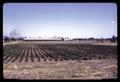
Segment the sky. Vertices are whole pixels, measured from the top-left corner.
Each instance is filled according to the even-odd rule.
[[[110,38],[114,35],[117,36],[117,7],[115,3],[5,3],[3,6],[3,35],[9,35],[9,34],[12,30],[17,29],[19,33],[23,36],[30,37],[53,37],[55,36],[60,37],[79,38],[87,38],[92,37],[99,38],[103,37],[104,38]]]

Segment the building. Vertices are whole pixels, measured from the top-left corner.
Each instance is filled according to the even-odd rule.
[[[65,39],[61,37],[26,37],[25,36],[24,41],[63,41]]]

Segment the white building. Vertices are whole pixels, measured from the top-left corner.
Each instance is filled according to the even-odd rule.
[[[62,37],[28,37],[24,38],[24,41],[59,41],[63,40]]]

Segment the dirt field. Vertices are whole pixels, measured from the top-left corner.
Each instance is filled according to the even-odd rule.
[[[97,43],[92,43],[92,45],[108,45],[113,46],[117,46],[117,42],[113,43],[109,42],[100,43],[102,42],[95,42]]]
[[[78,62],[78,60],[58,61],[57,62],[51,61],[32,62],[28,62],[16,63],[18,62],[4,64],[3,68],[4,78],[7,79],[106,79],[117,78],[117,60],[113,59],[105,59],[101,60],[103,59],[99,60],[79,60]]]
[[[17,47],[15,48],[14,44],[8,46],[4,47],[4,55],[3,60],[4,58],[6,62],[3,62],[3,73],[4,79],[86,79],[106,79],[117,78],[117,61],[116,57],[117,54],[115,44],[114,47],[110,47],[111,45],[106,47],[106,46],[101,47],[101,46],[92,47],[94,46],[75,45],[70,47],[71,46],[58,46],[50,47],[45,45],[43,46],[35,44],[32,47],[33,44],[27,42],[26,47],[25,46],[18,45],[16,44]],[[62,57],[58,57],[57,61],[54,60],[54,56],[58,56],[58,54],[56,55],[56,54],[52,52],[48,54],[46,53],[43,59],[42,57],[40,53],[32,54],[34,55],[30,54],[27,55],[27,52],[22,55],[21,51],[23,52],[24,48],[25,49],[27,48],[26,52],[28,50],[32,52],[35,52],[31,49],[36,49],[38,53],[39,49],[43,49],[54,50],[54,52],[55,52],[60,49],[62,49],[62,51],[60,51],[60,53],[64,51],[64,55],[61,55]],[[97,56],[102,55],[106,57],[104,59],[100,58],[101,59],[95,59],[96,57],[92,59],[85,60],[80,57],[80,58],[81,59],[76,59],[76,57],[78,56],[78,58],[80,54],[85,57],[94,56],[89,53],[96,55]],[[52,60],[47,59],[46,62],[44,59],[49,58],[49,55],[51,55]],[[71,55],[76,52],[77,53],[79,54],[75,56]],[[22,61],[20,62],[17,60],[21,58],[23,57]],[[64,59],[64,56],[69,58],[68,60]],[[59,59],[63,57],[63,60],[61,61]],[[74,57],[75,59],[74,60],[72,60],[70,59]],[[25,59],[28,58],[28,60],[26,63]],[[11,52],[11,50],[15,50],[15,52]],[[35,55],[39,55],[39,57],[35,57]],[[34,62],[30,61],[34,58]],[[38,63],[38,58],[40,58],[40,60]],[[65,55],[69,53],[69,56]],[[54,48],[57,50],[52,49],[50,48]],[[13,54],[8,54],[8,52],[11,53]],[[18,59],[17,58],[16,60],[17,56],[19,56]],[[14,60],[16,61],[12,62],[10,62]],[[83,48],[78,48],[78,47],[82,47]],[[87,47],[89,46],[89,50]],[[22,56],[26,54],[26,56]],[[24,45],[24,43],[22,44]],[[96,43],[95,45],[97,45]],[[16,50],[17,48],[17,52]],[[92,49],[92,53],[91,51]],[[87,52],[87,56],[86,54]],[[77,49],[76,47],[77,46]],[[69,48],[71,49],[68,49]],[[55,55],[52,55],[53,54]]]

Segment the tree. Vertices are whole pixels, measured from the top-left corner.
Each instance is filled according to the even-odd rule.
[[[19,29],[13,29],[10,33],[11,40],[14,41],[18,40],[19,37],[21,37],[21,35],[18,30]]]
[[[113,34],[111,41],[111,42],[115,42],[116,40],[115,36]]]
[[[19,41],[23,41],[25,39],[23,37],[19,37],[18,39]]]
[[[10,40],[11,39],[7,36],[5,36],[4,39],[5,42],[9,42]]]
[[[61,40],[64,41],[64,39],[65,38],[61,37]]]
[[[16,41],[16,38],[12,37],[11,39],[12,41]]]

